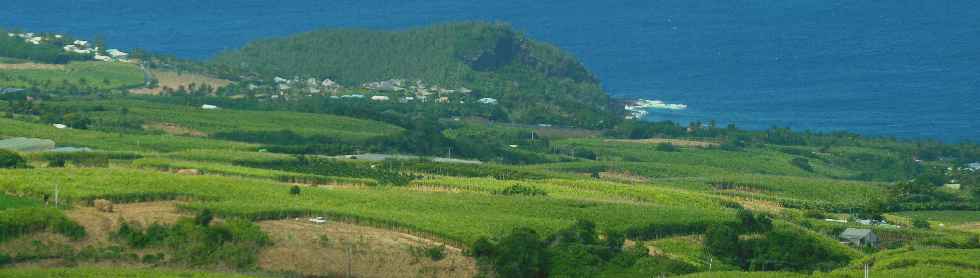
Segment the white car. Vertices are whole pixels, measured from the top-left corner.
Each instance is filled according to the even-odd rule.
[[[310,217],[309,222],[316,224],[325,224],[327,221],[325,217],[317,217],[313,218],[311,218]]]

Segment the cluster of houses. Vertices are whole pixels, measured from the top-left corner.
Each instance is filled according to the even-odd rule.
[[[46,39],[42,36],[39,36],[34,33],[8,33],[9,38],[10,37],[17,37],[21,38],[25,40],[25,42],[35,45],[39,45]],[[58,38],[61,38],[61,35],[54,35]]]
[[[396,101],[400,103],[420,102],[451,103],[451,96],[465,96],[473,91],[464,87],[456,89],[446,89],[434,84],[430,86],[421,81],[414,81],[410,82],[403,79],[395,79],[365,83],[349,91],[359,90],[379,93],[375,95],[366,95],[357,93],[351,94],[343,94],[345,87],[330,79],[319,80],[315,78],[301,79],[297,78],[291,79],[276,76],[273,81],[276,93],[270,96],[264,95],[255,95],[259,97],[268,97],[274,99],[288,99],[291,93],[299,92],[308,96],[329,94],[332,99],[367,99],[380,102]],[[493,105],[498,104],[498,100],[491,98],[482,98],[477,101],[482,104]],[[252,84],[247,87],[251,90],[263,89],[263,86]],[[465,103],[463,100],[458,102]]]
[[[8,37],[16,37],[23,38],[28,43],[35,45],[40,45],[48,42],[60,44],[64,43],[62,48],[66,52],[80,54],[93,55],[93,59],[98,61],[111,62],[115,61],[120,62],[129,62],[129,54],[117,49],[109,49],[105,51],[100,51],[99,47],[93,45],[89,42],[84,40],[75,40],[70,43],[63,42],[64,36],[59,34],[52,35],[53,39],[33,33],[8,33]]]

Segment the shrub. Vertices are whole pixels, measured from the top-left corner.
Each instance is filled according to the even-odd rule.
[[[289,189],[289,193],[292,195],[299,195],[301,191],[300,187],[294,185]]]
[[[927,229],[930,228],[930,224],[927,220],[919,218],[913,220],[912,225],[917,228]]]
[[[413,255],[417,257],[426,257],[434,261],[440,261],[446,257],[446,247],[443,245],[436,246],[422,247],[413,246],[410,250]]]
[[[676,146],[670,143],[659,143],[661,144],[657,144],[655,149],[658,151],[665,152],[674,152],[679,150]]]
[[[59,210],[51,208],[17,208],[15,209],[9,209],[0,214],[0,242],[25,234],[40,231],[48,231],[62,234],[72,239],[82,239],[86,234],[84,227],[70,220]]]
[[[808,218],[819,219],[824,219],[826,218],[823,212],[819,210],[811,209],[809,209],[804,211],[804,217]]]
[[[800,158],[794,158],[789,162],[793,165],[805,171],[809,172],[813,172],[814,170],[810,164],[809,160],[808,159]]]
[[[547,192],[539,188],[531,186],[516,185],[512,185],[500,191],[499,194],[504,195],[514,195],[535,196],[547,196]]]
[[[210,209],[204,208],[206,209],[204,209],[198,213],[194,220],[194,221],[197,225],[204,226],[208,226],[213,219],[213,214]]]
[[[113,212],[114,207],[113,206],[112,202],[104,199],[98,199],[94,201],[94,206],[98,211],[103,212]]]
[[[27,166],[26,161],[18,154],[8,150],[0,149],[0,168],[23,168]]]

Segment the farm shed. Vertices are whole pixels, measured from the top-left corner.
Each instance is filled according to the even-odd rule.
[[[859,247],[868,246],[872,247],[877,248],[879,244],[879,238],[875,235],[871,229],[866,229],[848,228],[838,236],[843,243]]]

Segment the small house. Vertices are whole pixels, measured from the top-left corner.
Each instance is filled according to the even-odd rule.
[[[206,110],[216,110],[220,108],[214,105],[205,104],[201,106],[201,109]]]
[[[498,104],[498,101],[496,99],[492,98],[482,98],[477,101],[480,103],[485,104],[494,105]]]
[[[370,99],[374,101],[387,101],[391,99],[387,96],[372,96]]]
[[[848,244],[859,247],[869,246],[875,248],[879,247],[879,238],[875,235],[871,229],[866,229],[848,228],[838,236],[841,241],[841,243]]]
[[[107,62],[111,62],[112,60],[112,58],[111,57],[98,54],[94,55],[93,59],[100,61]]]
[[[980,162],[975,162],[973,163],[967,164],[966,168],[972,171],[980,171]]]
[[[110,49],[106,51],[107,54],[112,57],[118,59],[125,59],[127,58],[129,54],[125,52],[123,52],[117,49]]]

